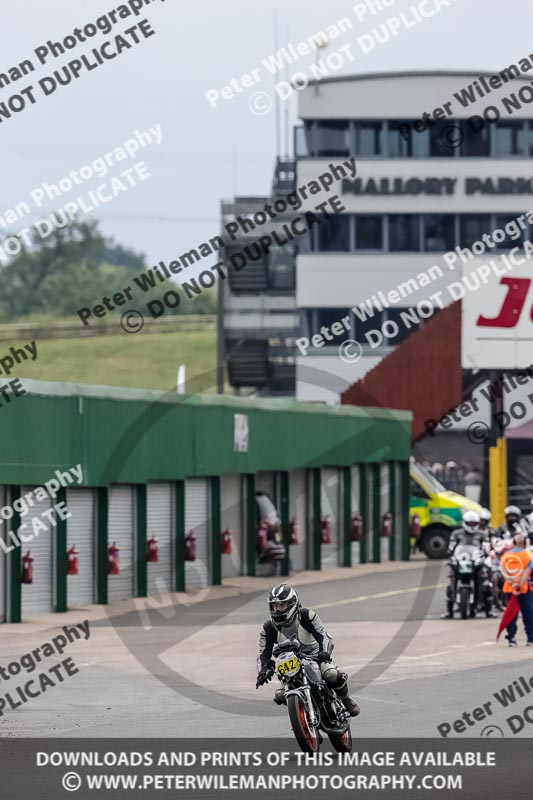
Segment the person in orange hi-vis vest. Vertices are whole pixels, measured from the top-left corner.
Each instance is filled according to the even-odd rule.
[[[502,555],[501,560],[502,572],[506,580],[503,586],[503,592],[509,595],[508,607],[501,622],[500,631],[507,627],[506,638],[510,646],[517,646],[516,640],[517,622],[519,611],[521,611],[527,636],[527,646],[533,646],[533,592],[530,586],[530,582],[533,569],[533,558],[531,552],[525,549],[526,535],[518,532],[513,539],[514,547]]]

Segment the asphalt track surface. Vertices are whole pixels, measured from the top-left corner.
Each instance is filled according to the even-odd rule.
[[[63,657],[72,656],[80,672],[15,710],[6,710],[0,720],[3,736],[32,736],[277,737],[291,735],[287,712],[273,703],[274,682],[255,690],[257,638],[266,613],[265,592],[253,592],[183,607],[166,606],[141,618],[136,610],[91,624],[91,639],[70,644]],[[500,735],[513,736],[506,719],[533,704],[533,690],[505,708],[492,695],[522,676],[533,679],[533,648],[526,648],[522,625],[518,633],[519,647],[509,649],[504,641],[496,642],[497,620],[484,619],[443,621],[445,568],[439,561],[378,576],[370,570],[362,577],[308,584],[299,588],[303,604],[317,610],[335,641],[335,660],[350,676],[350,686],[362,709],[352,728],[356,737],[428,737],[438,735],[437,727],[491,701],[491,712],[453,737]],[[5,664],[56,634],[53,630],[28,632],[20,625],[20,633],[0,637],[0,664]],[[20,678],[0,682],[0,695],[23,682]],[[533,736],[533,724],[527,723],[518,735]],[[62,660],[56,655],[46,665]]]

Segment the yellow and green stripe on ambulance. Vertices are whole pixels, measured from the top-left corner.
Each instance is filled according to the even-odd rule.
[[[412,462],[410,466],[410,518],[412,543],[416,545],[431,558],[442,558],[446,556],[451,531],[461,524],[462,513],[466,510],[480,511],[481,507],[478,503],[452,491],[447,490],[430,472],[416,462]]]

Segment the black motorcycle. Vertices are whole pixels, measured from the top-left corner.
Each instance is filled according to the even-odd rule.
[[[274,667],[271,671],[276,673],[284,689],[284,702],[287,706],[292,729],[299,746],[303,752],[317,752],[323,739],[318,731],[326,732],[335,750],[339,752],[352,752],[352,738],[350,726],[350,717],[337,695],[325,682],[322,678],[319,666],[315,660],[301,653],[300,643],[296,638],[273,646]]]
[[[459,544],[454,551],[449,563],[453,572],[452,583],[449,589],[449,602],[452,612],[455,605],[457,605],[462,619],[474,617],[478,609],[483,609],[488,617],[491,612],[492,583],[487,573],[485,562],[486,556],[479,548],[473,545]]]

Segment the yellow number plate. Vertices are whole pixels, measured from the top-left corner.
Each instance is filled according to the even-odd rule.
[[[291,673],[296,671],[299,667],[299,661],[295,656],[285,661],[276,664],[276,671],[283,675]]]

